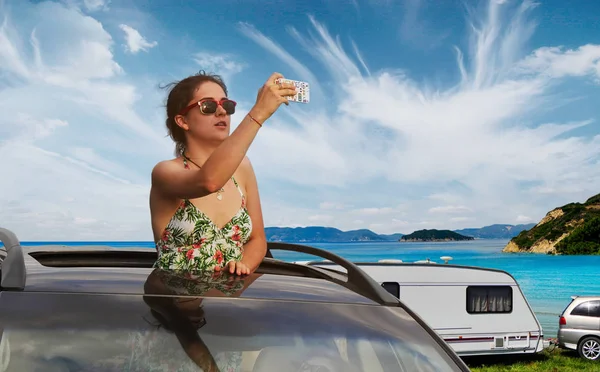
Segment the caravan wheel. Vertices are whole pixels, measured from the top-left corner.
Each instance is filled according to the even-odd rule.
[[[581,357],[590,360],[596,361],[600,361],[600,339],[589,336],[591,337],[586,337],[581,340],[578,346],[578,352]]]

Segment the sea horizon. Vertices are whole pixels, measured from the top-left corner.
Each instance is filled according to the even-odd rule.
[[[21,246],[34,246],[57,245],[75,246],[84,245],[108,245],[112,247],[129,246],[134,244],[138,244],[142,247],[149,247],[154,248],[155,242],[148,240],[58,240],[54,241],[50,240],[46,241],[39,240],[20,241]],[[454,243],[466,242],[468,240],[460,241],[426,241],[422,242],[391,240],[377,240],[355,241],[313,241],[305,240],[291,241],[269,240],[271,242],[311,245],[322,244],[383,244],[387,243],[410,244],[431,244]],[[505,241],[507,244],[511,239],[499,238],[475,238],[471,241]],[[0,246],[3,246],[2,242],[0,240]]]

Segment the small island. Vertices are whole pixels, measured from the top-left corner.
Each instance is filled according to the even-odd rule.
[[[449,230],[423,229],[425,230],[417,230],[410,234],[402,236],[399,240],[401,242],[440,242],[459,241],[463,241],[474,240],[474,237],[469,236],[465,236]]]

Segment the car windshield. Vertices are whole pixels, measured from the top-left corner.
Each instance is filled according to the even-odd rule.
[[[114,295],[75,293],[3,292],[0,298],[0,327],[3,331],[0,352],[0,371],[160,371],[279,371],[329,371],[385,372],[390,371],[448,371],[459,370],[447,354],[424,329],[401,309],[359,304],[221,297],[166,296],[162,294],[131,295]]]

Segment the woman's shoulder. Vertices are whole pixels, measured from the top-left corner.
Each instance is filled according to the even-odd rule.
[[[155,169],[158,167],[171,167],[177,164],[182,162],[182,158],[180,157],[174,157],[176,158],[162,160],[155,164],[154,169]]]
[[[252,175],[254,174],[253,167],[251,162],[248,156],[245,156],[242,160],[238,169],[242,172],[243,172],[245,176]]]
[[[255,176],[251,161],[246,155],[241,162],[236,172],[236,179],[239,179],[242,183],[246,184],[250,181],[254,180]]]
[[[161,175],[165,173],[168,173],[172,171],[177,169],[182,168],[181,159],[181,158],[177,157],[179,158],[168,159],[160,161],[157,163],[155,165],[152,169],[152,174],[155,175]]]

